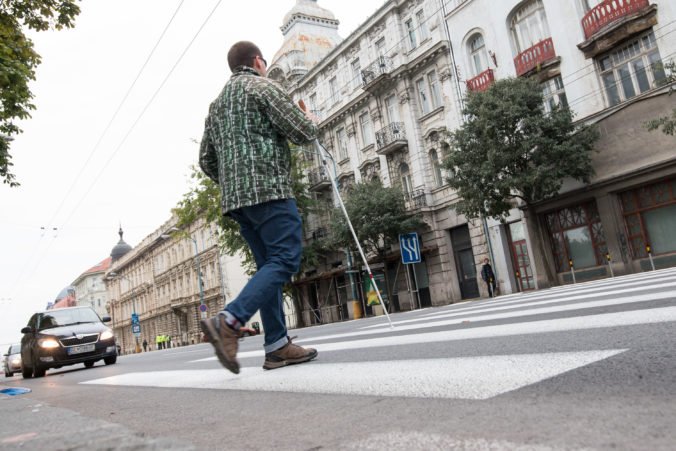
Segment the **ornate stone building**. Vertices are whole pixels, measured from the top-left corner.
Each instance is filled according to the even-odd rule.
[[[112,325],[123,353],[135,352],[137,340],[141,344],[145,338],[154,350],[156,335],[169,335],[173,346],[178,346],[199,343],[201,339],[199,321],[201,317],[214,315],[223,308],[226,302],[239,292],[248,279],[241,265],[241,259],[237,257],[221,256],[217,244],[216,226],[200,221],[181,231],[177,230],[175,219],[171,219],[145,238],[136,246],[114,260],[105,277],[109,301],[106,307],[112,318]],[[132,313],[138,314],[140,329],[138,339],[134,336],[132,328]],[[260,321],[258,317],[253,317],[251,322]]]
[[[107,298],[106,284],[104,280],[105,274],[108,270],[112,262],[112,257],[108,257],[98,264],[84,272],[71,284],[75,290],[75,295],[78,306],[88,306],[94,309],[101,318],[109,314],[106,310]]]
[[[406,309],[428,305],[440,305],[485,295],[484,285],[476,280],[483,258],[492,259],[502,294],[569,282],[568,260],[574,260],[579,280],[610,276],[605,254],[609,254],[616,274],[644,270],[650,264],[645,246],[652,243],[653,263],[659,266],[676,264],[676,194],[675,187],[676,158],[670,138],[657,132],[650,133],[641,125],[653,115],[670,114],[673,103],[659,83],[667,77],[661,61],[674,60],[676,4],[665,0],[524,0],[388,0],[345,39],[333,45],[322,60],[307,59],[304,68],[286,62],[297,35],[288,32],[301,20],[317,34],[325,31],[333,40],[335,17],[310,1],[298,1],[283,23],[284,43],[270,66],[269,76],[287,86],[294,100],[303,100],[320,118],[321,140],[335,159],[335,175],[344,191],[352,184],[378,177],[386,186],[400,185],[405,194],[409,211],[420,215],[427,226],[421,231],[423,261],[413,267],[400,266],[398,248],[378,270],[389,275],[390,286],[385,290],[395,308]],[[545,112],[560,103],[572,109],[577,120],[598,124],[601,134],[594,160],[596,175],[590,186],[566,182],[559,198],[537,205],[534,217],[528,222],[520,209],[514,209],[507,221],[469,220],[453,210],[458,195],[447,186],[441,163],[449,150],[448,135],[464,122],[461,112],[466,93],[486,89],[494,80],[513,76],[536,77],[542,85]],[[306,322],[326,322],[355,316],[349,301],[361,299],[359,267],[353,256],[337,254],[329,261],[302,274],[295,282],[304,300]],[[331,205],[333,196],[327,174],[311,149],[305,149],[309,164],[308,179],[315,196]],[[323,236],[328,228],[328,216],[310,216],[305,225],[306,244]],[[534,233],[533,221],[540,223],[543,236]]]

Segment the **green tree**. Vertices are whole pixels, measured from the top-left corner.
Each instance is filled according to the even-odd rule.
[[[470,218],[485,216],[498,218],[505,217],[519,199],[528,208],[532,204],[555,196],[559,191],[565,177],[588,182],[594,173],[591,161],[591,152],[599,134],[594,127],[574,124],[571,111],[566,108],[556,108],[549,114],[543,110],[543,97],[539,85],[533,80],[521,78],[511,78],[497,81],[484,93],[473,93],[468,96],[465,109],[466,123],[451,135],[451,150],[445,161],[445,166],[450,172],[449,185],[456,190],[462,199],[456,209]]]
[[[346,210],[349,216],[363,250],[367,255],[374,254],[381,259],[389,253],[393,245],[397,244],[399,234],[411,232],[419,229],[425,225],[419,218],[406,210],[404,194],[399,187],[384,187],[378,179],[370,182],[355,184],[349,192],[344,201]],[[336,249],[345,248],[356,250],[353,237],[349,229],[344,215],[341,210],[337,209],[332,216],[331,230],[332,238],[331,247]]]
[[[651,120],[645,123],[646,128],[651,131],[661,129],[664,134],[674,136],[676,132],[676,107],[672,112],[671,116],[662,116]],[[667,77],[660,83],[663,85],[672,85],[669,90],[669,95],[671,96],[675,89],[673,85],[676,83],[676,64],[673,60],[662,66],[667,69],[668,73]]]
[[[31,103],[33,96],[28,83],[35,78],[35,70],[40,62],[40,55],[34,50],[32,41],[23,33],[25,28],[41,31],[74,27],[74,18],[81,12],[76,0],[1,0],[0,5],[0,176],[4,183],[13,187],[20,186],[11,170],[10,142],[13,136],[23,132],[14,121],[31,117],[29,111],[36,107]]]

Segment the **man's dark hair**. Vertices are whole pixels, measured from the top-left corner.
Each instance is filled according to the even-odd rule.
[[[257,56],[263,57],[259,48],[251,42],[247,41],[240,41],[233,45],[230,49],[227,56],[229,66],[231,71],[240,66],[244,66],[253,67],[253,59]]]

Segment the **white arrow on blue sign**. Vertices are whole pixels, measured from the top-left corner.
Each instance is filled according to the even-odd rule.
[[[400,247],[401,254],[402,258],[402,263],[406,264],[421,263],[420,246],[418,235],[415,231],[411,233],[399,235]]]

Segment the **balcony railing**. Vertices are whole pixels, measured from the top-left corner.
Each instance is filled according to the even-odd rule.
[[[423,189],[419,189],[409,192],[405,192],[404,195],[405,202],[405,206],[407,210],[411,210],[421,208],[427,206],[427,201],[425,193]]]
[[[585,38],[588,39],[606,26],[626,16],[639,11],[649,6],[649,0],[606,0],[587,12],[582,21]]]
[[[329,177],[325,173],[324,169],[320,168],[317,168],[312,170],[308,173],[308,177],[310,184],[311,189],[320,189],[330,185],[331,183]]]
[[[393,122],[388,125],[377,132],[376,133],[377,153],[388,153],[408,143],[405,130],[404,123],[400,122]]]
[[[493,70],[489,68],[475,77],[471,79],[466,81],[467,89],[472,92],[483,92],[495,81],[494,76]]]
[[[380,56],[372,63],[361,71],[362,87],[365,88],[371,83],[378,78],[391,72],[393,68],[393,64],[391,59],[385,56]]]
[[[553,43],[552,38],[548,38],[539,42],[533,46],[520,53],[514,60],[517,76],[523,75],[531,71],[546,62],[555,58],[556,54]]]

